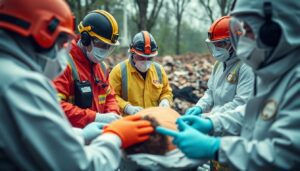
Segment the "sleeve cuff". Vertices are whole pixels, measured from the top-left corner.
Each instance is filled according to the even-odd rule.
[[[211,120],[213,127],[213,134],[220,133],[222,132],[222,125],[220,121],[218,116],[214,115],[211,115],[207,116],[203,116],[206,118]]]
[[[122,144],[121,140],[117,135],[110,133],[106,133],[101,135],[96,139],[103,141],[109,142],[116,146],[116,147],[120,148]]]

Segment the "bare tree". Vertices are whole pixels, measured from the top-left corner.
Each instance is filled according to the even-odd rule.
[[[218,5],[220,9],[221,16],[223,16],[228,15],[228,14],[230,10],[231,4],[231,0],[217,0]]]
[[[71,9],[71,10],[75,16],[77,23],[78,21],[78,20],[82,18],[83,14],[81,2],[81,0],[67,0],[66,2],[68,3]]]
[[[206,12],[212,24],[212,22],[216,19],[214,18],[215,16],[219,17],[220,15],[223,16],[227,15],[229,12],[232,0],[216,0],[217,3],[214,2],[216,1],[208,0],[199,0],[199,3],[202,5]],[[220,11],[217,11],[212,8],[216,5],[218,6]],[[220,14],[216,14],[216,12],[220,12]]]
[[[138,11],[136,16],[132,18],[137,25],[138,30],[147,30],[150,32],[157,18],[163,4],[163,0],[153,0],[153,7],[149,14],[147,13],[149,5],[149,1],[147,0],[135,0],[136,6]]]
[[[180,32],[182,19],[183,14],[186,9],[186,7],[190,1],[191,0],[172,0],[172,2],[174,9],[175,17],[177,22],[176,27],[176,40],[175,45],[176,43],[175,50],[175,51],[177,55],[180,54],[180,44],[181,30]]]

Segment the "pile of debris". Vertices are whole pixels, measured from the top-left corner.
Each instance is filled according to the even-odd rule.
[[[182,114],[184,113],[186,109],[194,105],[204,93],[207,88],[207,83],[211,73],[213,65],[215,61],[209,54],[196,54],[191,53],[178,56],[171,56],[157,57],[156,61],[162,64],[168,76],[170,84],[173,90],[174,100],[173,109]],[[111,68],[121,61],[127,58],[126,55],[121,55],[119,54],[107,59],[106,62]]]

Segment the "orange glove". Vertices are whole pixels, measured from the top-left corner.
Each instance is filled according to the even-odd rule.
[[[107,133],[111,133],[115,134],[119,136],[122,142],[122,148],[126,148],[137,143],[139,143],[149,139],[149,134],[151,134],[154,130],[150,122],[145,120],[141,120],[141,116],[137,115],[132,115],[128,116],[113,122],[105,127],[103,133],[103,134]]]

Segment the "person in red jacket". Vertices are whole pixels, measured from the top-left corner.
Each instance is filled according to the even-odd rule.
[[[68,59],[68,66],[62,75],[56,78],[54,81],[62,107],[72,126],[82,128],[92,122],[100,122],[109,123],[112,121],[120,118],[119,113],[119,108],[116,100],[114,91],[109,83],[108,77],[109,73],[105,64],[103,61],[119,43],[118,38],[118,24],[111,14],[103,10],[94,10],[87,14],[77,27],[80,33],[80,38],[77,42],[73,41],[71,47],[70,55]]]

